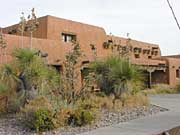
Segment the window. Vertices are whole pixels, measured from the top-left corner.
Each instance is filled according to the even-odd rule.
[[[140,58],[140,54],[135,54],[135,58]]]
[[[176,72],[176,78],[180,78],[179,69],[177,69]]]
[[[81,69],[81,79],[82,85],[86,79],[89,79],[87,78],[90,72],[90,69],[85,67],[86,68]]]
[[[112,40],[108,40],[108,43],[113,43],[113,41]]]
[[[82,64],[87,64],[91,63],[87,60],[88,61],[83,61]]]
[[[53,65],[54,68],[58,73],[62,73],[63,69],[61,65]]]
[[[13,30],[8,31],[8,34],[16,34],[17,32],[17,30],[15,29],[11,29]]]
[[[152,56],[148,56],[148,59],[152,59]]]
[[[62,33],[62,41],[65,42],[69,42],[76,41],[76,35],[70,34]]]

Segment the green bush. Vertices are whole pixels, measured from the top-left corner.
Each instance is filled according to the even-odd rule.
[[[36,132],[46,131],[54,128],[53,119],[53,114],[54,114],[52,106],[49,101],[46,97],[38,97],[34,99],[29,101],[28,102],[22,109],[21,107],[21,112],[23,117],[22,118],[23,121],[21,122],[25,122],[25,125],[31,129],[34,130],[38,131]]]
[[[71,113],[69,118],[68,121],[68,125],[75,126],[84,126],[91,123],[94,119],[93,115],[90,113],[90,111],[82,109],[79,109],[75,110],[72,114]]]
[[[36,132],[40,132],[47,131],[53,129],[54,129],[53,119],[53,115],[52,114],[49,110],[45,109],[38,109],[40,110],[32,111],[29,115],[30,120],[29,118],[26,122],[26,123],[29,128],[36,131]]]

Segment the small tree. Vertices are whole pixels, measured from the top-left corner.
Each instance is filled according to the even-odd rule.
[[[2,28],[1,30],[0,35],[0,45],[2,56],[5,56],[5,62],[7,62],[7,57],[6,53],[7,43],[2,32]]]
[[[27,22],[24,16],[24,12],[22,12],[22,17],[21,15],[19,24],[18,29],[19,33],[20,31],[21,37],[21,47],[22,49],[24,45],[23,44],[23,37],[27,23]]]
[[[39,25],[39,23],[35,13],[35,9],[33,8],[31,11],[31,15],[28,16],[27,26],[26,24],[27,31],[31,32],[30,33],[30,47],[32,50],[32,41],[33,33],[37,28]]]
[[[80,47],[81,46],[77,43],[73,43],[72,46],[73,46],[72,51],[68,52],[66,55],[65,61],[64,64],[64,70],[62,74],[61,75],[60,84],[59,93],[61,97],[66,103],[68,105],[73,105],[80,99],[84,99],[85,97],[91,90],[92,85],[91,84],[93,80],[92,75],[90,74],[85,78],[84,82],[81,87],[77,84],[79,84],[80,76],[81,72],[80,71],[81,63],[79,62],[82,55]]]

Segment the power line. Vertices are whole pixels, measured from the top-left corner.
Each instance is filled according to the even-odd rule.
[[[179,29],[180,31],[180,25],[178,21],[174,11],[171,5],[169,0],[167,0],[168,4],[170,8],[174,18]]]

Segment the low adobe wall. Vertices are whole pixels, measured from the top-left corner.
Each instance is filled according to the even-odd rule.
[[[180,82],[180,59],[178,58],[166,58],[168,62],[168,69],[169,75],[168,73],[169,77],[169,84],[172,86],[174,86]],[[179,77],[177,77],[177,70],[179,73]]]

